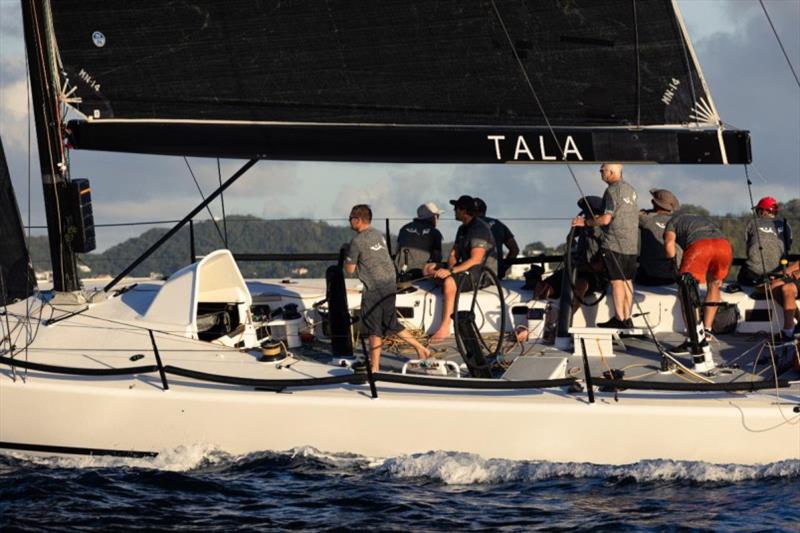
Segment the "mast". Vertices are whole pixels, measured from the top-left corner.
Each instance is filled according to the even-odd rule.
[[[60,102],[60,85],[55,54],[54,37],[50,17],[50,0],[31,0],[22,2],[23,22],[28,60],[39,156],[53,275],[54,291],[68,292],[80,290],[76,259],[67,232],[67,211],[62,204],[70,182],[59,108]]]

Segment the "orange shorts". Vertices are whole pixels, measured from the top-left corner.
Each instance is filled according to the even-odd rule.
[[[689,273],[701,284],[706,282],[706,277],[709,273],[712,281],[721,281],[726,278],[733,260],[733,253],[730,243],[725,239],[702,239],[692,244],[684,251],[680,267],[680,273]]]

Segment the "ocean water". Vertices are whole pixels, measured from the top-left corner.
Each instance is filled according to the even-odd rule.
[[[382,459],[324,453],[308,447],[281,453],[261,453],[235,457],[197,446],[170,451],[149,459],[83,457],[26,459],[15,455],[0,456],[0,531],[148,531],[170,529],[197,531],[309,530],[318,531],[517,531],[554,530],[647,531],[680,530],[735,531],[800,531],[800,460],[761,466],[744,466],[666,461],[647,461],[625,466],[608,466],[486,459],[463,453],[436,452]]]

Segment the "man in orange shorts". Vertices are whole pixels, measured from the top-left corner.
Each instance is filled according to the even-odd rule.
[[[721,299],[721,290],[722,282],[727,276],[733,260],[733,254],[731,246],[718,226],[707,217],[699,215],[680,214],[671,218],[667,223],[664,234],[665,256],[673,261],[676,255],[676,242],[684,251],[678,272],[691,274],[699,284],[707,283],[706,304],[720,303]],[[717,308],[714,304],[704,308],[703,325],[708,334],[711,330]]]

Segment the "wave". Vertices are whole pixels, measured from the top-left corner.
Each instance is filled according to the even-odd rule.
[[[42,457],[11,453],[0,458],[0,476],[20,468],[36,467],[59,469],[142,469],[175,472],[200,473],[234,471],[258,471],[266,469],[285,469],[323,472],[328,471],[369,475],[398,480],[416,478],[446,485],[487,485],[517,482],[536,482],[559,479],[602,479],[620,483],[641,483],[671,481],[683,481],[703,483],[736,482],[770,479],[800,479],[800,460],[783,461],[764,465],[738,465],[666,460],[648,460],[626,465],[600,465],[588,463],[561,463],[484,458],[474,454],[458,452],[437,451],[387,458],[375,458],[343,453],[329,453],[307,446],[294,448],[284,452],[264,452],[235,456],[220,451],[209,445],[198,444],[160,451],[155,458],[129,458],[96,456]]]

